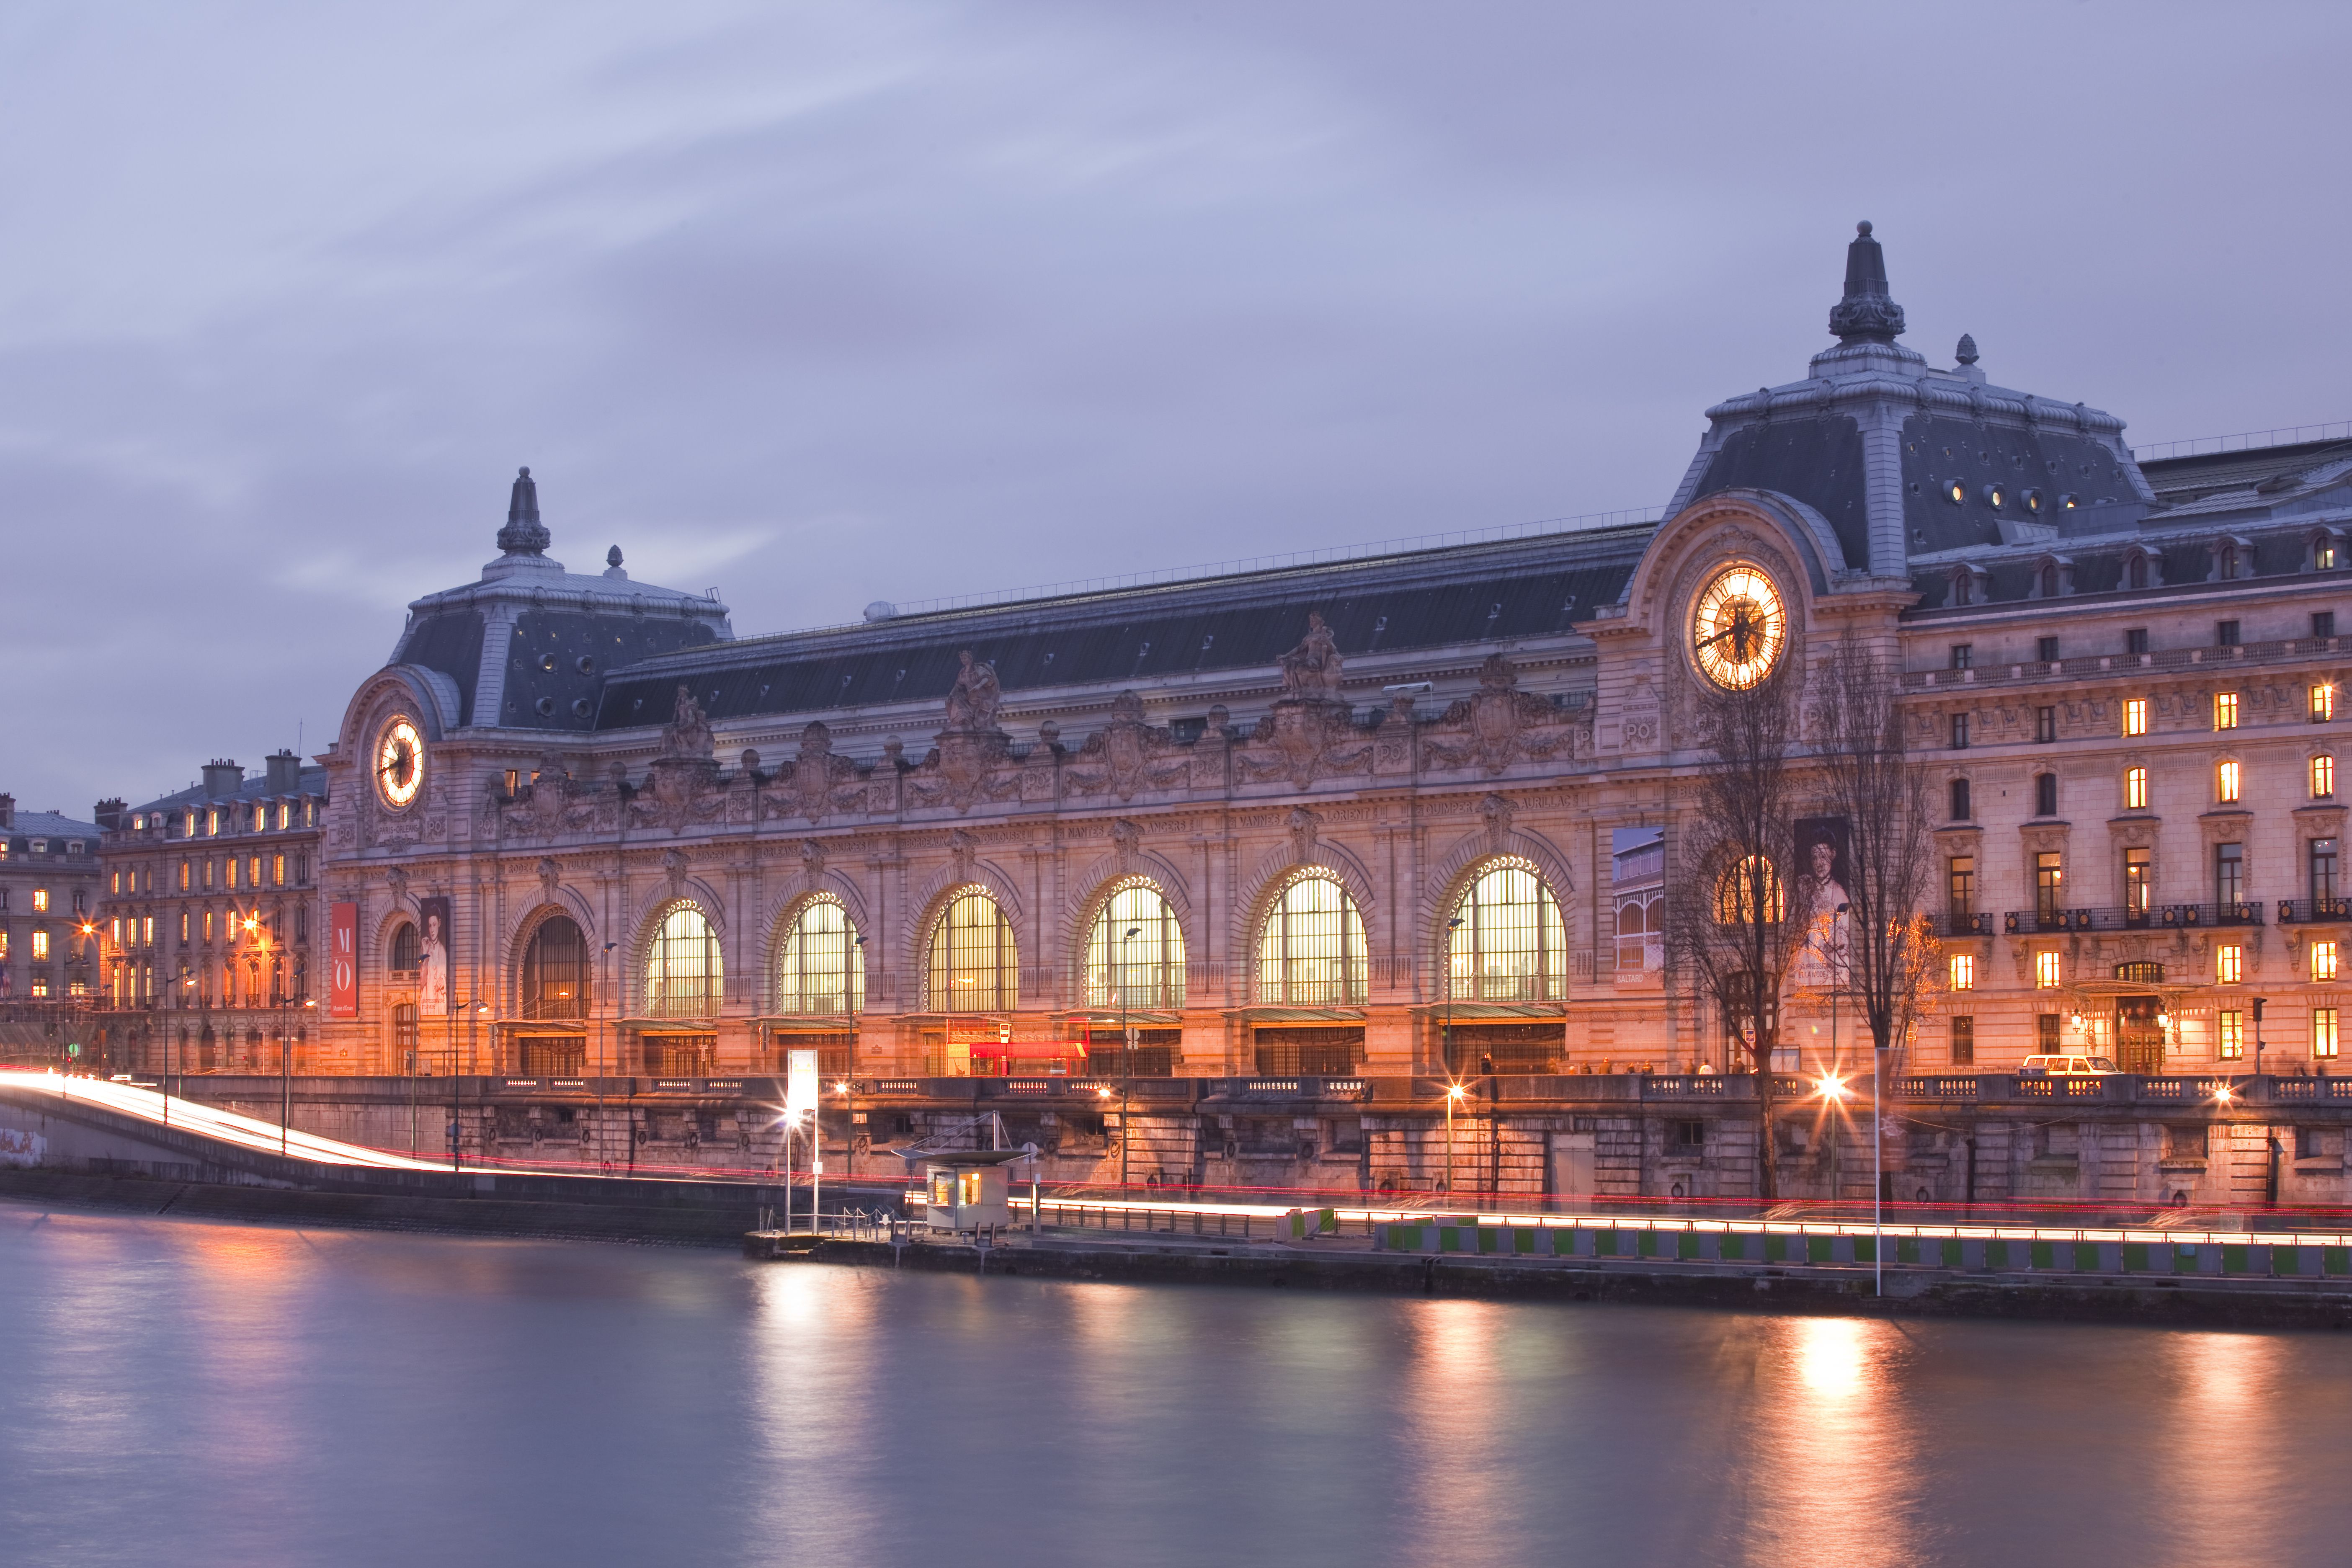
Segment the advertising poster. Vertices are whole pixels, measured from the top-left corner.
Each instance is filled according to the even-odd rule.
[[[451,1007],[449,955],[450,900],[446,895],[417,900],[419,944],[418,1007],[420,1016],[446,1015]]]
[[[1800,818],[1795,825],[1798,872],[1811,915],[1808,950],[1799,960],[1795,979],[1800,984],[1835,987],[1847,979],[1848,915],[1840,909],[1850,901],[1851,875],[1849,823],[1843,817]]]
[[[359,906],[354,902],[338,902],[331,906],[330,935],[330,1016],[337,1018],[356,1018],[358,1011],[358,990],[356,977],[356,945]]]

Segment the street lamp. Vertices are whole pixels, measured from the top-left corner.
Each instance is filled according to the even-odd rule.
[[[1141,926],[1130,926],[1123,931],[1119,953],[1119,994],[1121,1026],[1124,1041],[1124,1068],[1121,1085],[1121,1105],[1122,1114],[1120,1138],[1122,1197],[1126,1192],[1129,1179],[1130,1096],[1135,1048],[1135,1031],[1129,1018],[1129,943],[1141,933]]]
[[[1444,1070],[1451,1077],[1457,1070],[1451,1051],[1451,1032],[1454,1001],[1454,966],[1452,963],[1453,932],[1464,924],[1464,918],[1458,915],[1447,921],[1447,935],[1443,960],[1444,966],[1444,1022],[1442,1029],[1441,1054]],[[1449,1158],[1452,1151],[1449,1136]]]
[[[1454,1190],[1453,1158],[1454,1154],[1454,1117],[1456,1107],[1465,1096],[1465,1087],[1458,1083],[1449,1085],[1445,1094],[1446,1127],[1444,1159],[1444,1190],[1450,1197]]]

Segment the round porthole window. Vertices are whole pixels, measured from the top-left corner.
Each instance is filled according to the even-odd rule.
[[[593,716],[593,707],[590,700],[583,697],[574,700],[572,706],[574,716],[585,720]]]
[[[2008,498],[2003,488],[1997,483],[1985,486],[1982,492],[1984,500],[1989,506],[1997,510],[2002,509]]]
[[[539,698],[534,705],[537,711],[542,716],[552,716],[555,710],[554,700],[551,697],[543,696]]]
[[[2040,490],[2029,489],[2022,492],[2020,499],[2023,507],[2031,514],[2039,516],[2044,510],[2043,497]]]
[[[1946,481],[1943,489],[1948,500],[1952,505],[1964,505],[1967,496],[1966,485],[1960,480],[1956,479]]]
[[[2071,492],[2061,495],[2058,500],[2058,509],[2063,511],[2072,511],[2079,507],[2079,498]]]

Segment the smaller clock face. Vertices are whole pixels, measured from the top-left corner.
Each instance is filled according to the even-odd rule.
[[[382,731],[375,761],[377,786],[383,799],[392,807],[404,807],[415,798],[421,786],[425,757],[422,739],[413,721],[399,716],[387,724]]]
[[[1718,572],[1702,589],[1695,601],[1691,636],[1694,659],[1702,672],[1717,686],[1735,691],[1758,686],[1771,673],[1786,643],[1787,612],[1773,580],[1760,567],[1742,563]]]

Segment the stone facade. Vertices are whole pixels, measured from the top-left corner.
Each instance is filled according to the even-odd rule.
[[[390,662],[359,686],[328,752],[317,921],[348,923],[355,980],[320,1021],[330,1065],[567,1076],[766,1074],[798,1045],[856,1079],[1082,1074],[1126,1057],[1129,1029],[1150,1074],[1498,1075],[1732,1067],[1731,1044],[1668,965],[1622,962],[1619,847],[1683,820],[1694,770],[1695,595],[1730,564],[1761,572],[1786,605],[1785,679],[1808,681],[1832,643],[1855,637],[1900,668],[1909,732],[1949,809],[1937,837],[1950,981],[1906,1051],[1908,1070],[2006,1069],[2052,1044],[2167,1070],[2250,1068],[2326,1070],[2344,912],[2331,877],[2343,813],[2333,786],[2352,453],[2303,446],[2139,463],[2112,415],[1990,384],[1969,342],[1948,371],[1903,346],[1876,241],[1861,236],[1827,349],[1801,381],[1723,403],[1664,521],[903,616],[877,605],[859,625],[740,639],[716,600],[630,582],[615,548],[596,577],[556,563],[527,472],[480,581],[417,601]],[[1850,1016],[1793,1016],[1797,1068],[1854,1056]],[[394,968],[394,946],[446,919],[420,969]],[[1604,1165],[1622,1128],[1557,1131]],[[1349,1157],[1378,1165],[1392,1130],[1367,1125]],[[1237,1150],[1265,1130],[1217,1128]]]

